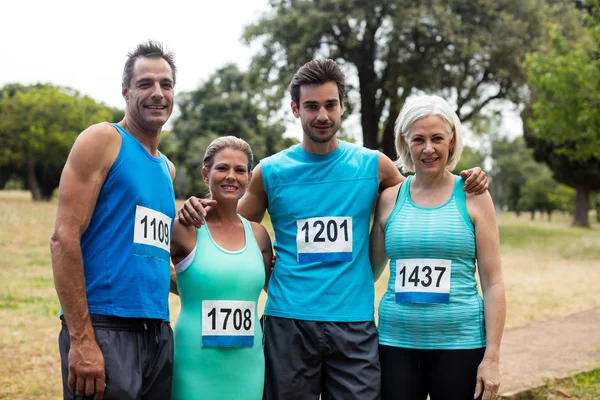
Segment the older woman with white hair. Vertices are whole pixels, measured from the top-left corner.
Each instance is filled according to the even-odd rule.
[[[445,100],[436,96],[420,96],[407,101],[395,124],[395,140],[398,157],[397,165],[405,172],[415,172],[402,183],[383,191],[377,205],[370,240],[370,253],[374,276],[378,278],[390,259],[390,276],[387,290],[379,305],[379,350],[382,374],[382,399],[426,399],[428,394],[432,400],[471,399],[475,398],[492,399],[497,393],[499,385],[499,348],[505,320],[505,294],[500,262],[499,237],[492,199],[487,191],[482,195],[473,195],[463,192],[464,180],[451,173],[459,161],[463,147],[461,124],[456,114]],[[479,272],[483,297],[479,293],[475,276],[476,268]]]

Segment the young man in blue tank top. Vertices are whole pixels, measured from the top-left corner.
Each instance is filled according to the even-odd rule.
[[[169,325],[168,298],[170,283],[169,243],[175,208],[172,182],[176,168],[157,150],[162,128],[172,113],[176,70],[173,54],[164,51],[161,44],[149,41],[138,46],[128,57],[123,74],[122,93],[126,103],[125,118],[117,124],[101,123],[90,127],[81,133],[74,144],[63,171],[59,188],[58,210],[55,229],[50,241],[55,285],[62,308],[63,327],[59,335],[64,399],[87,397],[97,399],[170,399],[173,355],[172,331]]]
[[[238,212],[247,219],[260,223],[268,209],[275,233],[276,264],[269,283],[263,330],[266,366],[265,399],[319,399],[378,399],[380,392],[380,374],[377,330],[374,323],[374,292],[373,277],[369,260],[368,237],[371,211],[379,191],[397,184],[404,180],[391,160],[381,153],[338,140],[337,135],[344,110],[345,81],[343,72],[333,60],[312,60],[297,70],[290,86],[292,113],[300,120],[303,131],[302,143],[262,160],[253,172],[253,178],[245,195],[239,202]],[[180,219],[199,227],[200,215],[206,212],[197,198],[190,198],[181,210]],[[485,174],[477,168],[466,173],[469,191],[482,192],[488,187]]]

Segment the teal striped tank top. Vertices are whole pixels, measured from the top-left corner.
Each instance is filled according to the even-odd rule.
[[[463,191],[464,181],[456,175],[454,190],[449,200],[438,207],[426,208],[414,204],[410,197],[411,175],[400,187],[398,199],[385,227],[385,248],[390,261],[390,276],[387,290],[379,304],[379,341],[381,345],[417,349],[469,349],[485,347],[486,343],[482,298],[479,294],[475,278],[476,258],[475,231],[466,208],[466,195]]]

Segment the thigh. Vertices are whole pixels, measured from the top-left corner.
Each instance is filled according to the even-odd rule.
[[[378,354],[378,334],[374,322],[370,321],[335,323],[328,322],[320,323],[324,328],[326,342],[326,351],[322,395],[322,399],[355,399],[359,400],[380,399],[380,366]]]
[[[381,374],[382,400],[425,400],[427,396],[426,377],[425,364],[423,359],[421,350],[401,348],[391,346],[379,345],[379,355],[381,366]]]
[[[148,357],[147,367],[143,372],[143,379],[142,398],[145,400],[167,400],[171,398],[173,370],[174,351],[173,332],[169,323],[165,322],[155,327],[156,331],[148,333],[155,336],[146,338],[148,345],[148,352],[145,356]]]
[[[265,366],[265,378],[264,399],[271,400],[285,399],[290,400],[315,400],[319,398],[322,360],[319,340],[315,322],[284,318],[265,316],[263,323]]]
[[[137,340],[134,339],[135,332],[122,331],[105,328],[94,328],[96,340],[104,357],[106,376],[106,388],[104,393],[103,400],[135,400],[139,398],[142,385],[141,364],[138,354]],[[67,383],[68,375],[68,355],[70,347],[69,331],[64,327],[59,335],[59,345],[61,356],[61,367],[63,378],[63,396],[65,400],[93,399],[93,397],[80,397],[75,395],[73,390],[69,388]]]
[[[429,373],[430,391],[431,400],[472,400],[475,392],[477,369],[483,358],[485,348],[478,349],[456,350],[438,350],[432,360]]]

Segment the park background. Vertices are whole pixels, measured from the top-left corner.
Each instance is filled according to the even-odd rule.
[[[0,398],[59,398],[60,376],[57,344],[59,304],[54,291],[48,243],[56,211],[55,193],[64,162],[77,135],[93,122],[121,120],[125,103],[120,98],[120,77],[126,53],[146,38],[161,40],[176,53],[179,70],[175,112],[162,135],[160,149],[177,165],[176,192],[178,198],[206,193],[198,170],[206,146],[217,136],[233,134],[250,142],[258,160],[299,141],[301,129],[291,116],[286,88],[295,69],[312,58],[334,58],[346,72],[349,87],[341,138],[383,151],[394,160],[393,123],[407,97],[423,93],[439,94],[449,100],[468,129],[467,146],[457,170],[482,165],[487,172],[499,220],[508,306],[507,328],[600,307],[600,4],[598,0],[469,0],[223,1],[220,5],[147,2],[107,2],[101,7],[65,1],[54,3],[27,1],[1,6],[3,41],[0,46],[4,61],[0,73],[0,274],[3,283],[0,293]],[[598,367],[580,380],[552,383],[538,395],[545,399],[567,390],[575,398],[600,398],[600,359]],[[376,285],[378,300],[385,289],[385,275]],[[178,312],[178,299],[172,298],[173,320]],[[16,32],[24,26],[31,28],[20,37]]]

